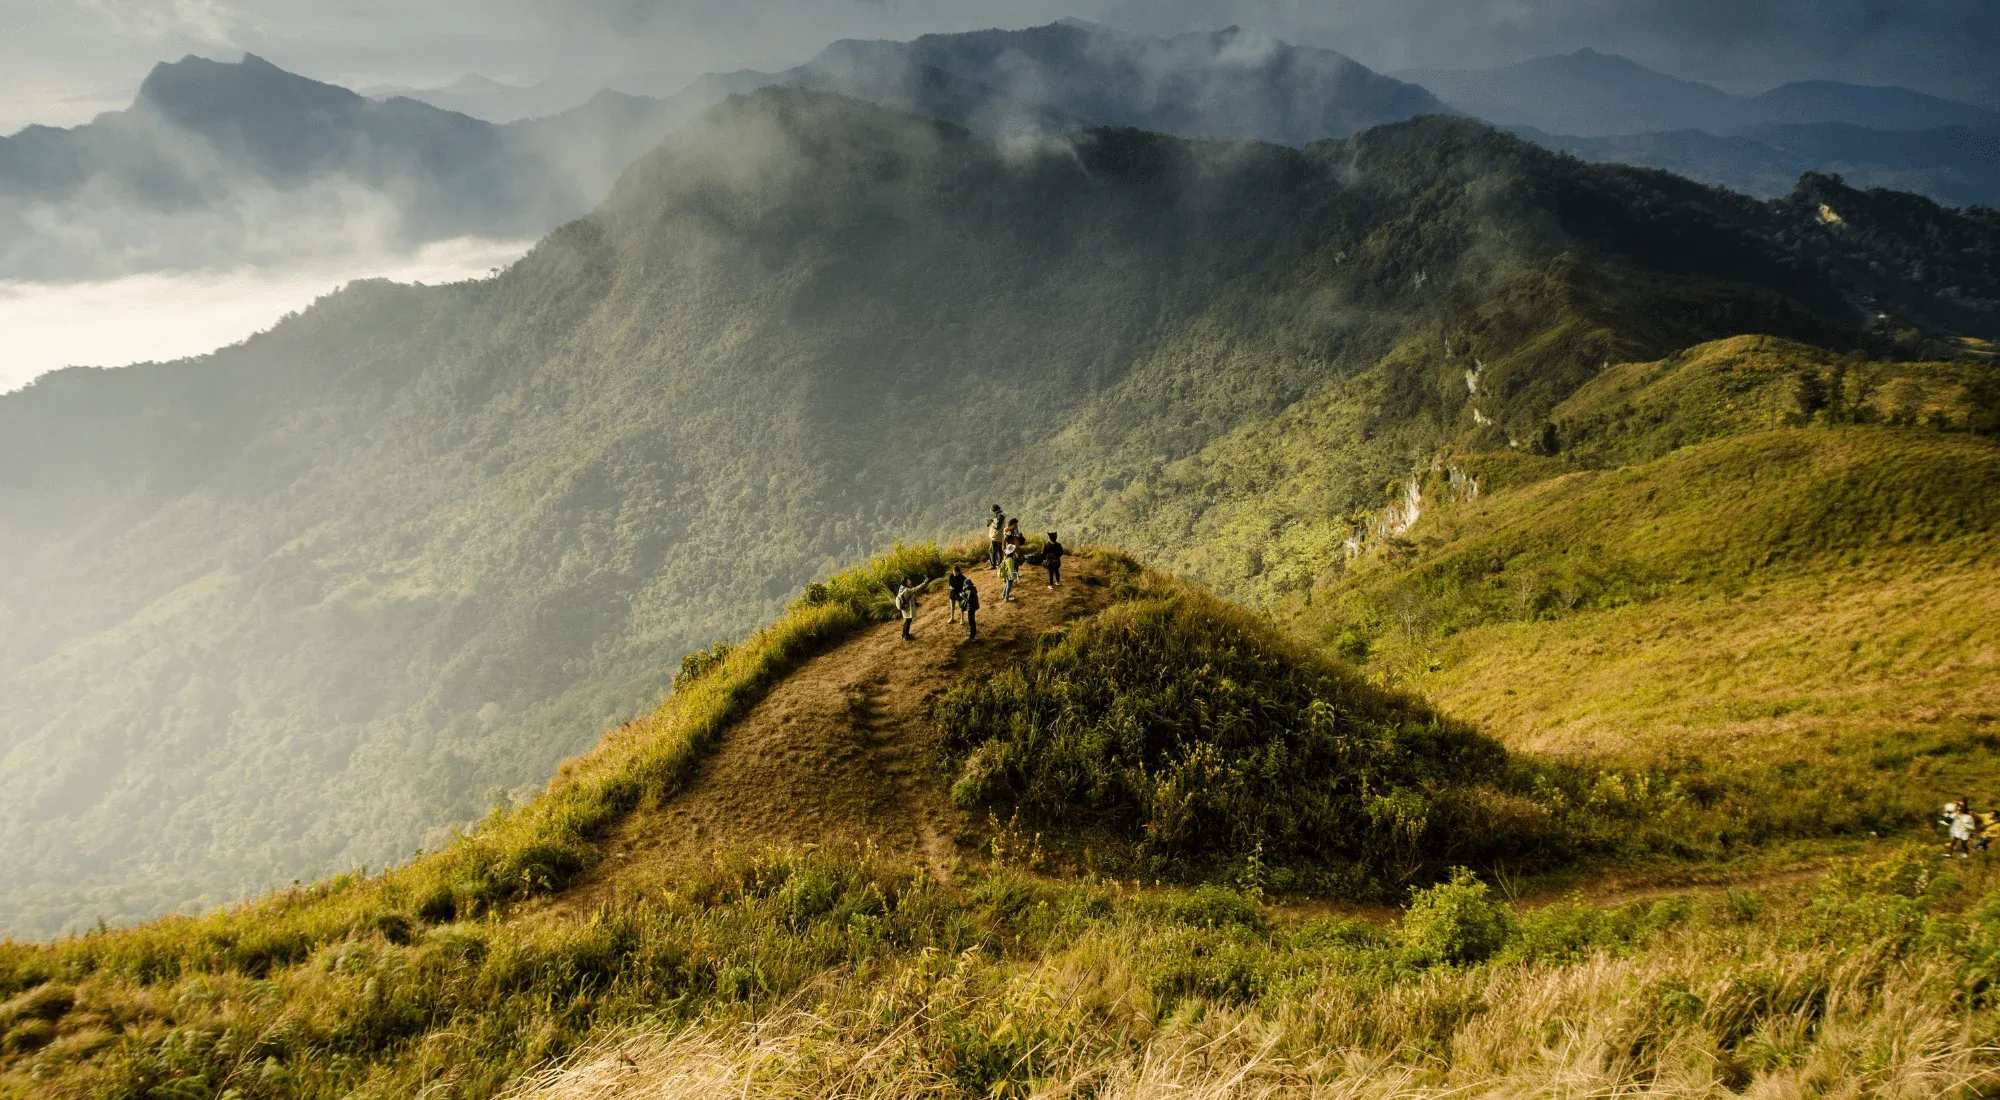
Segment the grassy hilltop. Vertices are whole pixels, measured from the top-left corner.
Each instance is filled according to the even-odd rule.
[[[1657,173],[1579,164],[1460,120],[1421,119],[1298,150],[1095,130],[1031,148],[1001,147],[953,127],[832,97],[776,90],[722,104],[633,167],[600,210],[560,230],[499,278],[449,287],[354,286],[246,344],[182,363],[60,372],[0,401],[1,693],[0,926],[35,935],[225,899],[352,865],[380,866],[536,789],[556,767],[669,688],[667,656],[747,633],[804,583],[899,538],[961,533],[993,502],[1121,546],[1256,603],[1297,596],[1338,553],[1348,522],[1443,449],[1539,449],[1554,411],[1609,364],[1647,362],[1745,331],[1785,336],[1872,361],[1954,359],[1964,338],[1994,338],[2000,250],[1990,216],[1810,179],[1784,201],[1760,203]]]

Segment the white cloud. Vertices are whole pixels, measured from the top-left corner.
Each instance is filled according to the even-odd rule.
[[[0,350],[0,394],[19,388],[43,372],[69,365],[119,365],[202,354],[267,329],[286,314],[304,309],[318,297],[358,278],[383,277],[405,282],[442,283],[480,277],[521,257],[533,242],[468,238],[437,242],[409,254],[346,259],[291,268],[144,274],[86,283],[0,282],[0,332],[8,333],[4,350]]]
[[[81,0],[81,6],[100,18],[113,33],[154,42],[221,47],[234,47],[245,22],[230,6],[217,0]]]

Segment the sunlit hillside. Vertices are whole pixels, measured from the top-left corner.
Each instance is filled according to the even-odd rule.
[[[1115,544],[1257,606],[1301,594],[1340,555],[1354,519],[1444,451],[1562,451],[1555,410],[1610,364],[1654,361],[1710,339],[1768,332],[1874,361],[1952,361],[1965,337],[1993,338],[1996,233],[1984,216],[1812,179],[1784,201],[1759,202],[1652,173],[1568,161],[1465,120],[1424,118],[1298,149],[1097,130],[1024,146],[837,97],[775,89],[723,103],[631,168],[598,211],[557,231],[501,277],[446,287],[355,286],[244,345],[186,362],[52,375],[0,402],[0,535],[12,566],[0,578],[0,747],[0,923],[29,935],[225,901],[332,871],[392,863],[538,788],[563,760],[660,699],[679,654],[747,634],[811,579],[901,539],[965,534],[998,502],[1041,529]]]

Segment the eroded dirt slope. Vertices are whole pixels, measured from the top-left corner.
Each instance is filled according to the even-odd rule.
[[[947,881],[956,857],[974,852],[987,824],[957,809],[948,798],[949,779],[937,765],[925,712],[929,701],[961,678],[996,670],[1026,655],[1035,639],[1065,622],[1096,612],[1110,600],[1106,574],[1096,562],[1075,554],[1065,564],[1064,586],[1049,589],[1041,569],[1025,570],[1012,603],[1002,603],[999,577],[981,566],[970,573],[983,599],[980,637],[969,641],[962,625],[951,624],[943,581],[934,582],[919,610],[912,641],[902,640],[899,622],[882,623],[792,672],[728,733],[685,792],[661,810],[637,813],[621,830],[609,857],[570,898],[571,904],[592,905],[619,881],[650,879],[720,849],[803,846],[872,846],[884,856],[925,866]]]

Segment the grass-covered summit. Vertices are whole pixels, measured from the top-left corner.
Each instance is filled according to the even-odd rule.
[[[1126,599],[1043,640],[1025,660],[948,690],[932,706],[956,802],[1010,817],[1091,865],[1186,879],[1208,874],[1268,876],[1276,886],[1372,896],[1399,893],[1410,880],[1457,863],[1535,856],[1493,811],[1506,805],[1507,754],[1497,743],[1409,698],[1385,692],[1243,612],[1181,582],[1144,574]]]

